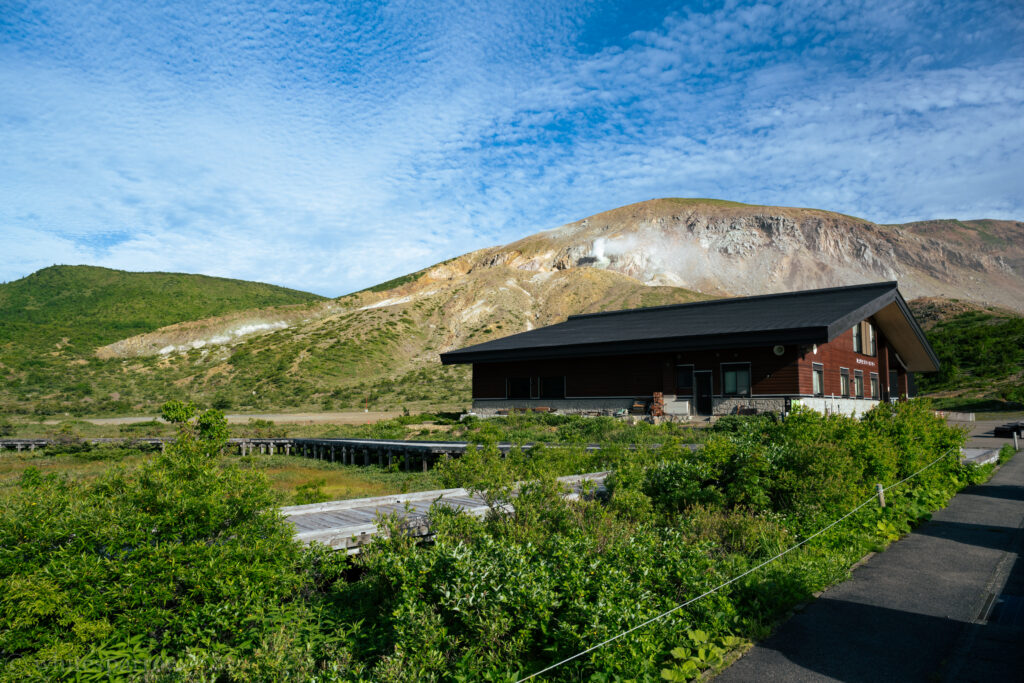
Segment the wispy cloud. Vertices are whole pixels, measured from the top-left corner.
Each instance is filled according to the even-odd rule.
[[[178,270],[268,281],[333,295],[351,291],[475,248],[506,241],[617,205],[659,196],[713,196],[743,201],[820,207],[888,223],[936,216],[1024,218],[1024,23],[1016,3],[988,4],[984,13],[968,3],[733,2],[683,11],[607,1],[591,3],[389,2],[349,10],[330,3],[117,3],[32,4],[0,23],[0,248],[5,253],[0,279],[12,279],[52,263],[90,263],[134,270]]]

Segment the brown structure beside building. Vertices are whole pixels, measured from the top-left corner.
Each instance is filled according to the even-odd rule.
[[[443,364],[472,363],[474,412],[485,415],[504,410],[551,409],[559,412],[607,414],[661,397],[666,415],[718,415],[742,412],[781,412],[797,402],[821,411],[860,414],[879,402],[913,395],[913,372],[936,372],[940,364],[894,282],[879,283],[572,316],[565,322],[441,354]]]

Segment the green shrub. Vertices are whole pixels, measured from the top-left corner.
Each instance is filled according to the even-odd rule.
[[[318,601],[310,599],[336,580],[338,560],[316,551],[304,551],[292,538],[292,530],[275,511],[277,499],[263,475],[216,462],[224,421],[212,412],[200,415],[178,403],[164,412],[184,418],[178,443],[133,473],[115,469],[98,481],[80,485],[26,470],[19,491],[0,502],[0,676],[5,680],[52,679],[79,676],[94,666],[117,664],[124,677],[137,677],[147,668],[217,672],[230,677],[259,679],[260,661],[313,674],[348,655],[322,635]],[[118,659],[115,653],[131,653],[127,659]]]
[[[326,485],[326,479],[320,478],[296,486],[293,504],[298,505],[303,505],[323,502],[329,500],[329,496],[323,491],[323,486]]]

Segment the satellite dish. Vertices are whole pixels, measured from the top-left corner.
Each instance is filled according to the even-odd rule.
[[[785,347],[782,345],[775,345],[773,348],[773,353],[777,356],[782,356],[785,351]]]

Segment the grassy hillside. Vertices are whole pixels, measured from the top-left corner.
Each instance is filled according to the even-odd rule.
[[[175,323],[250,309],[310,303],[324,299],[316,295],[261,283],[178,273],[135,273],[88,266],[53,266],[13,282],[0,285],[0,373],[3,389],[3,412],[79,412],[105,399],[125,410],[119,391],[130,373],[122,366],[114,366],[94,358],[98,346]]]
[[[941,371],[934,375],[921,376],[918,383],[919,391],[938,397],[946,406],[977,404],[987,400],[989,409],[1000,407],[1019,410],[1024,402],[1024,318],[1008,311],[994,308],[984,308],[962,302],[931,299],[913,303],[915,313],[922,322],[929,340],[941,362]]]
[[[85,354],[104,344],[179,322],[209,317],[240,310],[311,302],[324,299],[317,295],[267,284],[192,274],[128,272],[89,266],[52,266],[16,281],[0,285],[0,347],[5,355],[18,345],[28,345],[37,351],[57,345]]]
[[[109,415],[153,412],[166,399],[175,398],[233,411],[351,409],[410,410],[466,408],[470,400],[468,367],[441,367],[437,354],[445,349],[485,341],[563,319],[572,313],[690,301],[703,296],[681,288],[648,287],[620,274],[591,269],[571,274],[558,273],[534,282],[535,273],[499,266],[477,274],[467,281],[419,282],[411,279],[388,292],[350,295],[293,320],[286,328],[222,343],[162,354],[109,356],[72,353],[54,341],[52,348],[6,364],[6,382],[0,386],[0,413],[48,415]],[[205,339],[215,335],[216,324],[201,331]],[[382,306],[382,295],[396,301]]]

